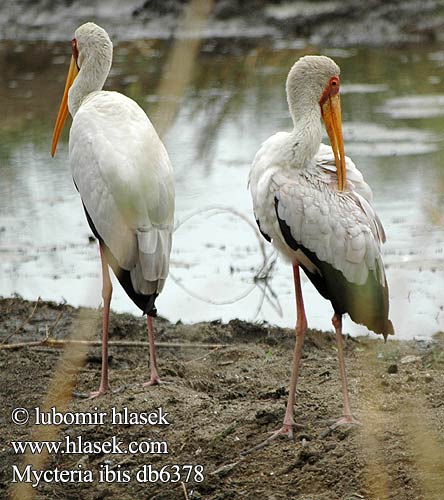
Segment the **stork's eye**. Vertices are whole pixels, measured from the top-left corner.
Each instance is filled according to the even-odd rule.
[[[327,100],[327,99],[336,95],[339,93],[340,84],[339,77],[334,76],[329,79],[329,80],[322,94],[319,102],[322,107]]]
[[[72,48],[72,54],[74,59],[76,63],[77,69],[80,70],[78,58],[79,58],[79,53],[77,45],[77,41],[76,38],[73,38],[71,42]]]
[[[73,38],[71,42],[72,48],[72,52],[73,56],[76,61],[77,62],[79,54],[78,48],[77,46],[77,42],[76,38]]]

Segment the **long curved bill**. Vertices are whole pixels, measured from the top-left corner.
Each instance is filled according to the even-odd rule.
[[[342,131],[342,123],[340,101],[339,95],[337,94],[327,98],[321,108],[322,112],[322,116],[334,155],[338,181],[338,190],[343,191],[346,184],[346,169],[344,147]]]
[[[66,82],[64,92],[60,106],[53,134],[51,149],[51,156],[55,155],[57,144],[61,134],[69,112],[68,107],[68,92],[77,75],[79,71],[74,57],[71,57],[71,61]]]

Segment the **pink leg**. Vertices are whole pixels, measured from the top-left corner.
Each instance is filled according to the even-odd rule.
[[[291,440],[293,437],[293,428],[297,425],[294,421],[294,408],[296,387],[299,374],[300,361],[307,327],[307,321],[305,312],[300,279],[299,264],[293,264],[293,271],[295,291],[296,301],[297,319],[295,331],[296,339],[291,369],[291,376],[289,390],[289,396],[283,423],[282,427],[275,432],[263,442],[256,446],[242,453],[244,455],[262,448],[279,435],[287,435]]]
[[[290,384],[289,391],[289,397],[288,401],[282,429],[277,432],[283,434],[287,434],[291,439],[293,436],[293,427],[295,426],[294,417],[294,408],[296,388],[299,373],[300,361],[307,328],[307,324],[301,287],[299,266],[296,263],[293,267],[294,282],[296,299],[297,321],[295,331],[296,339],[292,363]]]
[[[348,387],[343,349],[342,326],[342,316],[339,314],[333,314],[332,322],[336,332],[336,336],[338,351],[338,356],[343,398],[343,416],[334,423],[329,429],[333,429],[340,425],[347,424],[360,424],[360,422],[353,417],[351,413],[350,403],[349,398]]]
[[[161,383],[161,380],[158,375],[157,367],[156,352],[154,338],[153,324],[151,316],[147,316],[148,336],[149,340],[150,360],[150,369],[151,375],[149,381],[142,385],[145,386],[157,385]]]
[[[102,268],[102,276],[103,282],[102,289],[103,307],[102,340],[102,361],[101,380],[99,390],[90,393],[90,398],[94,398],[102,395],[110,391],[110,388],[108,380],[108,330],[110,305],[113,289],[109,273],[108,264],[101,245],[99,245]]]

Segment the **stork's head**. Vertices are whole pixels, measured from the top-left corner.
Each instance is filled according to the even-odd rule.
[[[82,25],[75,31],[75,35],[72,41],[72,46],[73,56],[76,61],[78,69],[80,69],[85,60],[93,59],[95,65],[103,65],[107,66],[107,74],[111,66],[113,46],[108,34],[104,29],[92,22],[89,22]]]
[[[294,121],[313,109],[320,109],[320,114],[324,122],[335,158],[338,181],[338,188],[341,192],[345,188],[346,178],[345,158],[342,131],[342,123],[339,92],[340,86],[340,68],[333,60],[325,56],[304,56],[295,63],[288,74],[286,86],[288,105]]]
[[[106,31],[99,26],[91,22],[82,25],[75,31],[75,35],[71,42],[72,50],[71,62],[66,81],[64,92],[58,114],[52,140],[51,155],[54,156],[58,141],[63,129],[68,113],[68,103],[69,91],[81,69],[85,66],[85,74],[83,80],[83,87],[81,90],[84,95],[88,93],[102,88],[110,69],[112,60],[112,43]]]

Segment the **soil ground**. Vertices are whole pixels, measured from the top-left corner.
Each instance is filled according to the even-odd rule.
[[[328,433],[328,425],[341,414],[342,403],[334,337],[331,333],[308,331],[295,406],[296,421],[303,426],[296,429],[294,442],[285,437],[274,440],[269,446],[241,457],[240,453],[263,441],[282,421],[288,394],[287,387],[294,340],[294,331],[238,321],[201,323],[193,325],[173,324],[161,318],[155,320],[159,368],[165,385],[143,388],[149,372],[145,320],[128,315],[111,314],[110,337],[112,341],[141,341],[132,346],[110,345],[110,380],[114,392],[97,399],[87,399],[81,396],[98,388],[100,373],[100,344],[87,349],[81,344],[67,344],[63,350],[47,344],[0,350],[1,385],[0,396],[0,497],[51,499],[212,499],[241,499],[358,500],[363,499],[436,500],[444,498],[444,335],[440,332],[430,341],[400,342],[392,338],[385,344],[382,339],[346,337],[346,355],[352,406],[362,426],[342,427]],[[10,336],[6,343],[30,342],[49,337],[64,340],[69,338],[100,339],[100,311],[73,308],[67,305],[44,302],[32,303],[18,297],[0,300],[0,342]],[[92,453],[23,456],[12,451],[11,442],[21,440],[62,440],[67,437],[104,442],[115,436],[124,443],[135,441],[167,442],[168,454]],[[109,417],[112,407],[138,413],[163,408],[171,425],[111,424],[108,417],[102,425],[33,426],[34,407],[48,408],[54,405],[62,412],[107,412]],[[92,483],[41,482],[37,488],[11,489],[13,464],[21,470],[27,462],[37,470],[91,470],[95,477]],[[164,465],[181,464],[204,465],[204,480],[200,482],[195,468],[190,481],[142,483],[134,479],[138,470],[149,463],[159,471]],[[130,474],[130,482],[98,482],[100,469]],[[16,407],[28,408],[32,417],[28,425],[13,425],[10,412]]]

